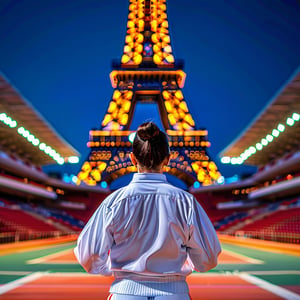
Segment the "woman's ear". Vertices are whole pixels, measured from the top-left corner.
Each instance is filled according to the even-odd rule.
[[[130,157],[132,164],[136,166],[137,165],[137,161],[136,158],[132,152],[130,152]]]

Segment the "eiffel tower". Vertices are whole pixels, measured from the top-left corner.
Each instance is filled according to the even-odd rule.
[[[207,153],[206,148],[210,146],[207,129],[197,129],[181,89],[184,85],[186,75],[183,70],[183,62],[174,58],[170,39],[167,13],[166,0],[130,0],[126,35],[125,40],[124,51],[120,62],[113,61],[113,70],[110,75],[111,82],[114,90],[100,129],[90,131],[88,146],[91,150],[78,175],[78,184],[83,182],[89,185],[98,185],[108,188],[112,181],[126,174],[137,171],[130,161],[129,155],[131,148],[130,136],[133,132],[130,127],[136,103],[155,103],[158,107],[162,124],[169,137],[171,156],[170,162],[165,171],[179,178],[189,186],[199,187],[212,184],[221,176],[216,166]]]

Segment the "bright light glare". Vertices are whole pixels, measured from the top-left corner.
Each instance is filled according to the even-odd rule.
[[[300,117],[300,114],[296,113],[293,113],[292,117],[294,119],[292,120],[299,121]]]
[[[256,149],[259,150],[263,149],[263,145],[261,143],[257,143],[256,145]]]
[[[63,165],[64,164],[64,160],[61,156],[57,161],[58,164]]]
[[[132,132],[134,133],[129,134],[128,139],[131,143],[133,143],[136,133],[137,132]]]
[[[64,164],[64,160],[59,153],[57,153],[55,149],[53,149],[49,146],[44,143],[40,143],[40,140],[33,134],[22,126],[21,126],[17,128],[17,133],[24,137],[24,138],[34,146],[39,146],[39,149],[44,152],[51,157],[60,164]],[[11,128],[15,128],[18,124],[16,120],[14,120],[9,116],[5,113],[4,112],[0,113],[0,121],[1,121],[5,124]],[[80,160],[77,157],[78,161]],[[76,161],[75,158],[74,161]]]
[[[68,163],[75,164],[79,162],[79,157],[75,156],[71,156],[69,157],[68,158]]]
[[[217,180],[218,185],[219,184],[223,184],[225,181],[225,180],[224,176],[220,176]],[[200,184],[199,185],[200,187]]]
[[[46,144],[45,143],[41,143],[39,146],[40,150],[44,151],[46,148]]]
[[[287,117],[286,123],[287,125],[292,126],[294,125],[295,121],[295,120],[289,117],[288,119]]]
[[[268,142],[264,137],[261,141],[261,143],[264,147],[265,146],[269,143]]]
[[[230,163],[230,158],[231,157],[225,156],[221,158],[221,163],[226,164]]]
[[[266,137],[266,138],[268,142],[272,142],[274,138],[272,135],[268,134]]]
[[[230,158],[228,157],[222,157],[221,160],[222,163],[241,164],[251,156],[256,153],[256,150],[262,150],[264,146],[266,146],[274,140],[274,138],[277,138],[281,133],[285,131],[285,125],[281,123],[279,123],[276,128],[272,129],[272,134],[267,134],[265,138],[262,138],[260,142],[257,142],[254,147],[254,145],[250,146],[246,149],[240,154],[239,158],[235,157]],[[300,119],[300,114],[295,112],[294,112],[290,118],[289,116],[286,120],[286,124],[289,126],[294,126],[295,122],[299,121]]]
[[[232,157],[230,161],[232,165],[233,164],[234,166],[234,164],[238,164],[238,159],[236,157]]]
[[[285,128],[285,126],[284,125],[280,123],[281,124],[278,124],[277,128],[280,132],[284,132]]]
[[[256,148],[252,146],[248,148],[251,154],[255,154],[256,152]]]
[[[278,137],[280,133],[277,129],[273,129],[272,134],[274,137]]]

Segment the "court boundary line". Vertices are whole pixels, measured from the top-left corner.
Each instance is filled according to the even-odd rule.
[[[255,259],[251,257],[241,254],[235,252],[230,250],[224,249],[222,249],[222,252],[227,253],[230,255],[240,259],[244,260],[248,263],[255,264],[265,264],[265,262],[263,260]],[[242,263],[236,263],[239,264],[244,264]],[[222,264],[221,262],[220,264]]]
[[[47,262],[47,260],[51,259],[56,258],[70,251],[72,251],[72,249],[67,249],[51,254],[39,257],[40,258],[33,259],[26,261],[26,264],[45,264],[43,263],[50,264],[76,264],[74,263],[78,264],[78,262]]]
[[[300,270],[274,270],[272,271],[248,271],[244,273],[246,273],[252,275],[300,275]]]
[[[0,270],[0,276],[3,275],[19,275],[21,276],[28,275],[32,274],[32,271],[6,271]]]
[[[265,280],[259,278],[247,273],[243,272],[241,273],[236,273],[236,275],[248,282],[257,286],[263,289],[276,295],[285,298],[283,299],[296,300],[300,300],[300,295],[281,287],[277,285],[275,285]]]
[[[21,286],[25,284],[33,281],[43,276],[49,272],[35,272],[28,275],[18,279],[12,281],[8,283],[1,286],[0,287],[0,295],[5,294],[5,293]]]

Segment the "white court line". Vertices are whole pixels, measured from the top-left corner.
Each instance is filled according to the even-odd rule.
[[[56,253],[44,256],[34,259],[26,261],[26,264],[35,264],[48,263],[52,263],[54,262],[48,262],[48,260],[55,258],[56,258],[69,252],[73,250],[71,249],[67,249],[65,250],[64,250],[57,252]],[[56,262],[54,263],[56,264],[58,263]],[[64,264],[68,264],[70,263],[66,263]]]
[[[255,264],[264,264],[264,261],[252,258],[251,257],[240,254],[226,249],[223,249],[222,252],[227,253],[230,255],[240,259],[244,260],[248,263]],[[221,262],[220,264],[222,264]],[[241,262],[240,264],[242,264]]]
[[[298,270],[274,270],[272,271],[247,271],[248,274],[255,275],[300,275],[300,271]]]
[[[22,276],[31,274],[33,272],[27,271],[0,271],[0,275],[18,275]]]
[[[16,280],[10,282],[1,286],[0,287],[0,295],[1,295],[7,292],[23,285],[27,283],[35,280],[47,274],[47,272],[36,272],[29,275]]]
[[[236,275],[245,280],[255,285],[276,295],[285,298],[283,299],[296,300],[300,300],[300,295],[297,294],[279,286],[273,284],[269,282],[251,275],[246,273],[239,273],[241,274],[236,274]]]

